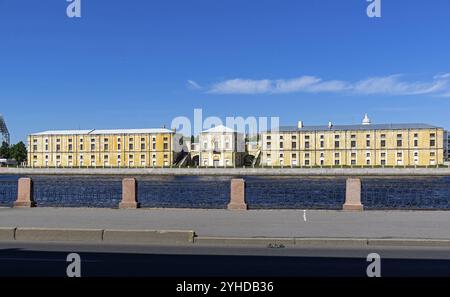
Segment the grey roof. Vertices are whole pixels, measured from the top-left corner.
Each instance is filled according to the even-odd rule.
[[[367,131],[372,130],[390,130],[413,129],[443,129],[436,126],[420,123],[410,123],[404,124],[400,123],[398,124],[382,124],[360,125],[362,124],[354,125],[333,125],[330,129],[327,125],[311,126],[305,126],[300,129],[296,126],[280,126],[278,131],[282,132],[311,131],[344,131],[349,130],[353,131],[358,130],[363,130]]]

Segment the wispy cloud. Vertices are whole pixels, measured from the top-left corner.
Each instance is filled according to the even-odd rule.
[[[414,81],[406,80],[404,75],[392,75],[377,77],[372,77],[356,81],[332,80],[327,80],[314,76],[302,76],[294,78],[273,80],[267,79],[245,79],[239,78],[217,82],[207,88],[207,92],[213,94],[264,94],[303,93],[337,93],[367,95],[395,95],[399,96],[416,95],[432,95],[446,97],[450,97],[450,72],[433,76],[429,81]]]
[[[196,82],[192,80],[187,80],[187,84],[188,88],[195,90],[199,90],[203,88]]]

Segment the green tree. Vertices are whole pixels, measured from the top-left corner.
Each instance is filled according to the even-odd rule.
[[[0,148],[0,158],[6,158],[6,159],[10,158],[10,149],[9,145],[5,142],[3,142]]]
[[[16,160],[19,164],[27,160],[27,150],[25,145],[22,141],[14,145],[10,148],[10,158],[12,158]]]

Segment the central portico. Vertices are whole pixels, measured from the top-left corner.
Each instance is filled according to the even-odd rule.
[[[236,131],[228,127],[221,125],[219,125],[212,128],[202,131],[199,136],[199,156],[200,166],[211,167],[229,167],[240,166],[242,165],[245,152],[245,141],[244,134],[236,132]]]

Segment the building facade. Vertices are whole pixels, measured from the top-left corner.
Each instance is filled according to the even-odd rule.
[[[330,123],[324,126],[306,126],[300,121],[297,126],[280,127],[277,131],[268,131],[261,134],[262,147],[261,156],[261,166],[303,166],[307,167],[316,166],[430,166],[441,165],[444,161],[444,129],[426,124],[382,124],[372,125],[366,115],[361,125],[334,125]]]
[[[242,166],[245,153],[245,140],[244,135],[222,125],[221,125],[202,131],[199,136],[199,143],[193,145],[194,150],[191,151],[192,159],[196,158],[196,163],[201,166],[210,167],[227,167]]]
[[[450,131],[445,131],[444,134],[444,144],[445,150],[444,155],[445,161],[450,161]]]
[[[171,166],[178,152],[182,150],[182,138],[173,131],[168,129],[136,129],[114,130],[95,130],[88,130],[47,131],[28,135],[28,166],[33,167],[158,167]]]

